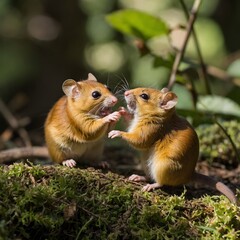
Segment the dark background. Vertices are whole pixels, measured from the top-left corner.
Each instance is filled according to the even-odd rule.
[[[124,76],[132,86],[143,85],[160,87],[166,85],[169,74],[169,69],[160,68],[154,69],[149,57],[141,58],[137,50],[129,39],[117,32],[105,22],[105,15],[119,9],[128,8],[136,8],[164,18],[173,19],[180,22],[184,19],[183,11],[177,1],[172,0],[164,1],[158,1],[92,0],[53,0],[49,1],[45,0],[1,0],[0,7],[0,97],[17,118],[29,117],[31,121],[27,127],[28,131],[42,131],[45,118],[49,110],[54,103],[62,94],[61,85],[65,79],[72,78],[77,80],[86,78],[88,73],[92,72],[101,82],[108,82],[114,87]],[[197,21],[196,27],[205,61],[210,64],[227,70],[231,64],[239,58],[240,38],[240,0],[215,0],[213,1],[203,1]],[[236,100],[239,93],[239,87],[213,80],[213,87],[217,94],[226,95]],[[187,52],[191,58],[195,58],[196,54],[189,45]],[[0,115],[1,131],[8,125]],[[186,1],[189,7],[192,5],[193,1]]]

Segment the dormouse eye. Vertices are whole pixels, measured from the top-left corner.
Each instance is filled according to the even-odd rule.
[[[141,98],[145,100],[148,100],[149,98],[150,97],[146,94],[144,93],[140,95]]]
[[[101,93],[97,91],[93,91],[95,92],[92,92],[92,96],[94,99],[98,99],[101,95]]]

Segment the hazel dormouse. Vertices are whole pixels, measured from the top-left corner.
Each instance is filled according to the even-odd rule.
[[[127,105],[128,111],[123,108],[119,111],[124,118],[129,121],[129,126],[127,132],[115,130],[110,131],[107,137],[112,138],[120,137],[126,141],[135,148],[141,151],[141,160],[146,176],[133,175],[128,178],[132,181],[146,181],[150,178],[155,182],[151,184],[146,184],[143,188],[144,191],[149,191],[163,186],[164,185],[174,186],[186,184],[192,182],[197,183],[203,186],[207,185],[219,191],[227,197],[232,202],[236,204],[237,200],[234,194],[226,185],[207,176],[196,172],[195,169],[199,154],[199,142],[197,134],[187,120],[177,115],[175,109],[178,99],[175,93],[171,92],[166,87],[161,90],[147,88],[137,88],[125,91],[124,95]]]
[[[46,120],[44,129],[46,143],[50,156],[54,162],[70,167],[74,167],[78,161],[92,166],[100,164],[101,166],[104,146],[104,138],[109,130],[110,125],[111,125],[118,121],[121,116],[119,112],[117,111],[111,113],[111,108],[117,103],[117,99],[108,88],[107,86],[97,81],[97,80],[93,74],[89,73],[87,79],[82,81],[77,81],[70,79],[63,82],[62,89],[65,95],[58,100],[52,108],[49,113]]]

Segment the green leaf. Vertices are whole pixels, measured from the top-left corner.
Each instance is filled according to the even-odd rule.
[[[231,63],[232,64],[228,67],[227,72],[231,75],[235,77],[240,77],[240,59],[237,60]]]
[[[153,67],[156,68],[161,67],[165,67],[169,69],[173,68],[172,67],[173,60],[171,59],[173,59],[170,55],[168,59],[165,59],[161,57],[156,57],[154,58]]]
[[[123,10],[117,11],[106,16],[106,18],[110,25],[112,26],[124,34],[125,34],[139,38],[145,40],[147,40],[153,37],[163,35],[167,35],[169,31],[169,29],[166,23],[162,20],[156,17],[146,13],[140,11],[129,9],[125,10]]]
[[[170,43],[169,40],[168,36],[164,35],[162,36],[154,37],[147,41],[146,46],[147,44],[147,47],[151,53],[153,55],[167,61],[168,63],[168,68],[172,68],[172,64],[174,60],[174,58],[175,52]],[[161,65],[161,61],[162,60],[158,59],[160,62],[160,67]]]
[[[230,115],[240,117],[240,105],[228,98],[215,95],[210,95],[212,96],[203,96],[199,97],[199,100],[197,104],[197,109],[201,111],[210,112],[217,114]]]

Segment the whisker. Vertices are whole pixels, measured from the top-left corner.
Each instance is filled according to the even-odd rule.
[[[106,85],[109,86],[110,74],[108,71],[107,81]]]
[[[116,90],[115,95],[116,95],[122,99],[124,99],[124,92],[128,90],[128,83],[126,82],[127,81],[118,76],[119,79],[121,80],[116,87],[115,92]]]
[[[122,89],[126,91],[126,90],[130,90],[129,89],[127,86],[123,85],[122,84]]]
[[[120,97],[125,95],[120,91],[118,92],[116,92],[115,96]]]
[[[119,83],[114,87],[113,92],[115,95],[115,92],[117,89],[120,83]]]
[[[127,90],[129,90],[125,88],[127,87],[123,85],[122,84],[118,90],[117,90],[115,94],[122,94]]]
[[[119,97],[121,100],[125,100],[125,99],[124,95],[119,95]]]
[[[115,94],[116,96],[120,98],[124,98],[124,94],[125,90],[121,88],[121,89],[118,90]]]
[[[120,80],[123,84],[124,87],[127,91],[129,89],[129,85],[125,77],[123,76],[125,78],[122,78],[118,75],[115,76],[120,79]]]
[[[115,87],[113,91],[114,94],[116,90],[117,91],[118,91],[118,87],[121,86],[122,88],[122,85],[120,85],[121,83],[120,81]]]
[[[99,104],[101,105],[95,105],[97,106],[93,107],[93,110],[92,108],[90,112],[96,114],[96,116],[103,107],[104,107],[103,103]]]
[[[122,75],[127,87],[128,90],[129,88],[129,84],[126,78],[122,72]]]
[[[121,88],[117,89],[117,91],[113,94],[118,94],[122,92],[123,90],[124,89]]]

